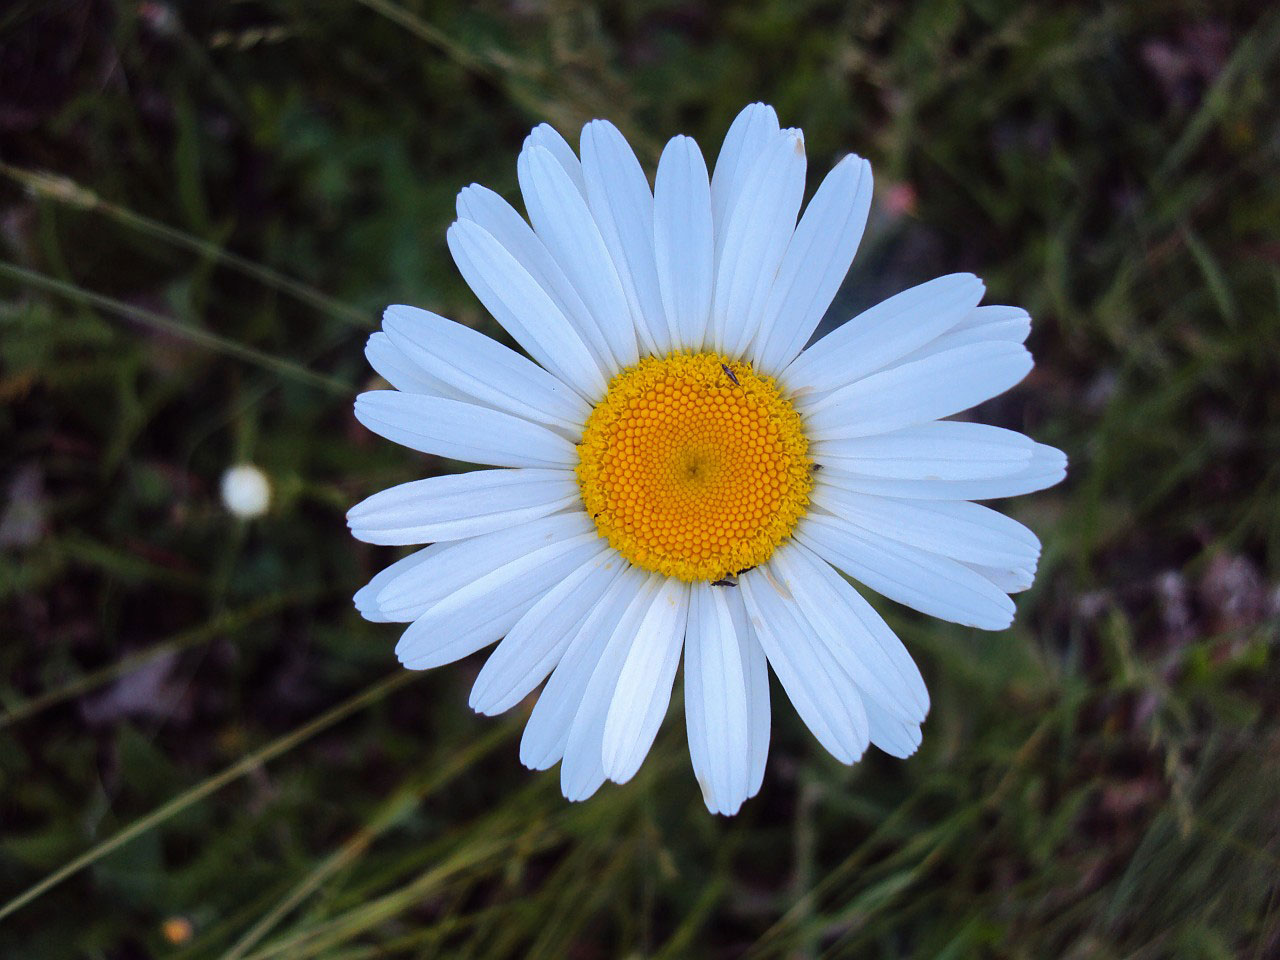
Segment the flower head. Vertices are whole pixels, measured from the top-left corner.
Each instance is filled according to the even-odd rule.
[[[1015,610],[1008,594],[1030,586],[1041,547],[1030,529],[976,502],[1052,486],[1066,473],[1062,453],[1006,429],[945,419],[1012,387],[1032,368],[1024,310],[980,305],[984,285],[968,273],[942,277],[891,297],[804,349],[848,271],[870,209],[871,175],[867,161],[847,155],[827,175],[800,217],[806,162],[801,131],[780,128],[772,108],[754,103],[731,126],[710,178],[696,142],[677,135],[662,152],[653,188],[623,136],[605,120],[583,128],[580,157],[546,124],[528,136],[517,167],[529,222],[484,186],[464,188],[447,238],[458,268],[487,309],[529,355],[525,357],[466,327],[412,307],[389,307],[366,353],[394,389],[360,395],[355,416],[372,431],[418,451],[496,468],[413,481],[374,495],[349,511],[354,535],[381,544],[432,544],[383,569],[354,599],[367,619],[408,623],[396,653],[410,669],[442,665],[498,642],[475,682],[470,702],[482,714],[508,710],[546,681],[521,740],[521,760],[539,770],[559,762],[565,796],[585,799],[606,780],[632,778],[658,733],[682,656],[690,755],[709,810],[730,815],[761,787],[770,731],[768,664],[813,735],[839,760],[852,764],[870,744],[902,758],[915,752],[930,701],[919,671],[899,640],[849,580],[933,616],[984,629],[1007,628]]]
[[[222,501],[226,509],[235,516],[245,519],[255,518],[265,513],[270,504],[271,488],[268,478],[257,466],[247,463],[241,463],[228,468],[224,473],[220,482],[220,492]]]

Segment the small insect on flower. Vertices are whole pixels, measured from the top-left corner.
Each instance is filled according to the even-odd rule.
[[[684,708],[691,759],[707,808],[729,816],[761,788],[770,740],[770,667],[818,742],[843,763],[856,763],[870,744],[898,758],[917,750],[930,698],[912,657],[853,582],[924,613],[980,629],[1003,630],[1013,621],[1012,594],[1031,586],[1041,547],[1029,528],[977,502],[1051,487],[1065,476],[1065,455],[1009,429],[945,419],[1012,388],[1031,370],[1028,314],[1014,307],[980,305],[985,286],[970,273],[953,274],[913,287],[863,312],[805,349],[847,273],[867,220],[873,185],[868,161],[848,154],[828,173],[801,214],[807,164],[801,131],[780,126],[773,108],[754,103],[733,120],[711,174],[695,141],[677,135],[664,148],[652,183],[619,130],[603,119],[585,125],[577,153],[553,128],[541,124],[526,138],[516,166],[528,222],[504,199],[478,184],[462,189],[446,240],[461,274],[523,354],[428,311],[392,305],[366,348],[371,365],[395,388],[358,396],[355,415],[369,430],[419,452],[496,468],[417,480],[374,494],[347,514],[354,536],[377,545],[429,544],[381,571],[354,598],[368,620],[407,623],[395,652],[409,669],[439,667],[496,644],[471,689],[470,705],[485,715],[501,714],[542,688],[520,742],[520,760],[540,771],[559,763],[562,791],[574,801],[635,775],[654,741],[682,661]]]

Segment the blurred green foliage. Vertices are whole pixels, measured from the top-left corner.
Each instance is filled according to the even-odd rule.
[[[1280,724],[1276,622],[1280,607],[1280,187],[1280,17],[1258,5],[979,0],[565,3],[554,0],[244,0],[232,3],[13,0],[0,11],[0,603],[0,900],[0,955],[26,958],[251,957],[1266,957],[1280,955]],[[495,722],[465,709],[476,660],[418,676],[394,666],[395,627],[361,622],[348,598],[393,552],[352,542],[341,519],[347,505],[391,483],[452,468],[372,438],[352,422],[350,396],[372,380],[360,348],[386,302],[413,302],[498,334],[453,269],[443,241],[457,190],[474,179],[515,198],[515,155],[529,126],[546,119],[570,136],[594,115],[614,119],[651,169],[667,136],[688,132],[712,155],[734,112],[758,97],[805,131],[815,181],[847,149],[874,162],[879,201],[868,238],[831,318],[935,274],[970,268],[987,280],[990,301],[1025,304],[1034,315],[1035,375],[982,414],[1068,450],[1074,464],[1066,485],[1008,506],[1044,537],[1046,558],[1010,632],[986,635],[884,608],[927,673],[934,702],[921,753],[904,763],[873,753],[850,770],[823,755],[776,692],[773,749],[763,792],[730,821],[706,814],[689,770],[678,707],[637,780],[576,806],[560,799],[556,774],[528,774],[515,759],[523,708]],[[217,500],[221,471],[242,459],[261,465],[275,486],[270,514],[250,524],[230,520]]]

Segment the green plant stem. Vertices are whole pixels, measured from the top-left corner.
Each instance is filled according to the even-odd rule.
[[[179,337],[338,395],[350,395],[353,391],[350,385],[335,378],[316,373],[294,362],[278,358],[264,352],[197,327],[187,325],[162,315],[95,292],[85,290],[62,280],[6,262],[0,262],[0,275],[31,286],[61,295],[77,302],[98,308],[120,317],[130,319],[173,336]]]
[[[364,329],[371,329],[375,325],[364,312],[353,306],[333,298],[309,285],[224,249],[219,245],[139,214],[127,208],[103,199],[91,190],[61,174],[24,169],[0,162],[0,173],[19,184],[32,195],[70,207],[103,215],[130,228],[219,263],[259,282],[265,286],[276,289],[332,317]]]
[[[86,867],[258,767],[416,679],[420,675],[407,671],[398,671],[304,725],[248,754],[229,767],[205,780],[119,831],[114,835],[63,866],[0,907],[0,921],[11,915]]]

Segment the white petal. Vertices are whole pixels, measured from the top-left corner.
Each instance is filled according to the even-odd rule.
[[[438,602],[497,569],[547,546],[595,531],[594,525],[583,511],[572,511],[553,515],[481,536],[433,545],[421,553],[428,554],[428,559],[416,565],[408,566],[397,576],[381,583],[375,598],[381,612],[390,619],[401,621],[415,620]]]
[[[480,672],[472,689],[469,705],[478,712],[492,716],[506,711],[529,695],[558,664],[583,622],[605,595],[608,588],[623,572],[624,562],[612,548],[604,546],[586,562],[550,589],[506,634]]]
[[[905,545],[862,534],[859,529],[834,517],[812,512],[800,521],[793,534],[797,540],[856,580],[887,597],[926,614],[981,629],[1004,630],[1012,622],[1014,606],[1011,600],[990,582],[958,562]]]
[[[925,684],[913,659],[891,629],[865,599],[827,563],[799,543],[791,542],[778,549],[770,560],[777,581],[789,591],[814,633],[827,647],[834,659],[871,702],[876,702],[893,715],[912,722],[922,721],[929,709],[929,698]]]
[[[884,752],[892,756],[904,759],[914,754],[922,741],[922,737],[919,723],[905,721],[887,712],[871,701],[866,701],[865,706],[869,724],[871,742]]]
[[[448,245],[460,272],[477,297],[501,325],[538,363],[593,402],[604,395],[606,379],[600,365],[580,334],[539,282],[521,265],[493,235],[472,221],[458,220],[447,230]]]
[[[671,690],[684,642],[689,602],[689,584],[673,579],[665,579],[640,625],[627,653],[606,715],[602,743],[602,758],[606,777],[619,783],[625,783],[635,775],[652,745],[670,702]]]
[[[1006,391],[1023,379],[1033,366],[1031,356],[1022,345],[1003,342],[989,342],[965,346],[871,375],[809,403],[806,398],[797,404],[814,439],[829,440],[883,433],[955,414]]]
[[[869,741],[867,719],[857,687],[833,659],[824,644],[816,638],[792,599],[783,596],[764,568],[757,568],[742,575],[739,580],[750,622],[770,663],[800,716],[822,745],[843,763],[857,762]]]
[[[654,247],[654,202],[646,176],[627,141],[612,123],[596,119],[584,126],[581,142],[582,164],[589,206],[617,271],[630,306],[632,319],[644,347],[649,352],[659,355],[669,352],[672,346],[659,286]]]
[[[1029,334],[1031,325],[1030,318],[1026,311],[1016,307],[989,305],[975,307],[955,326],[940,336],[900,359],[897,363],[906,362],[935,353],[972,343],[987,341],[1000,341],[1023,343]]]
[[[580,495],[574,474],[569,470],[526,468],[511,470],[481,470],[408,482],[380,491],[350,509],[346,517],[354,537],[369,543],[398,545],[460,539],[496,531],[545,516],[578,502]]]
[[[751,766],[747,663],[743,661],[743,649],[730,608],[728,589],[697,582],[692,587],[685,651],[685,713],[692,765],[709,811],[726,815],[735,815],[748,795]]]
[[[729,600],[730,611],[735,625],[747,688],[749,756],[748,785],[747,796],[752,797],[758,793],[762,785],[770,743],[771,711],[768,669],[764,650],[749,623],[741,593],[736,590]]]
[[[964,562],[996,566],[1020,566],[1035,562],[1040,553],[1040,544],[1033,532],[1013,519],[981,505],[965,501],[926,501],[876,496],[852,492],[835,486],[825,478],[819,476],[811,495],[814,504],[859,528],[864,535],[888,539]]]
[[[575,466],[578,458],[575,445],[548,429],[520,418],[485,407],[441,398],[389,390],[365,392],[356,398],[355,418],[374,433],[414,450],[460,461],[496,466],[521,467]]]
[[[468,400],[472,399],[427,372],[413,362],[394,346],[386,333],[379,331],[372,334],[367,341],[365,355],[373,369],[397,390],[459,400]]]
[[[1034,583],[1037,561],[1032,561],[1020,566],[1008,566],[995,567],[965,562],[965,566],[992,582],[999,589],[1010,594],[1025,591]]]
[[[604,371],[612,368],[611,353],[600,328],[573,284],[532,228],[516,210],[495,192],[476,183],[461,190],[456,201],[459,218],[475,222],[494,237],[544,290],[588,349],[599,368]]]
[[[847,489],[865,493],[928,500],[982,500],[1015,496],[1051,487],[1065,478],[1066,456],[1060,451],[1044,444],[1034,444],[1032,455],[1026,466],[1017,472],[998,477],[970,480],[945,480],[934,478],[911,480],[874,478],[854,475],[837,468],[823,471],[826,479]]]
[[[546,545],[472,580],[432,605],[405,631],[396,647],[397,658],[409,669],[426,669],[455,661],[497,641],[554,585],[600,551],[599,538],[592,531]]]
[[[833,168],[810,201],[790,241],[769,294],[760,328],[751,350],[755,368],[765,371],[780,371],[798,355],[825,314],[847,274],[866,224],[872,196],[871,166],[861,158],[850,154]]]
[[[706,341],[714,278],[714,246],[710,194],[705,163],[696,142],[686,136],[677,136],[668,143],[661,157],[656,176],[654,202],[654,237],[656,264],[661,294],[672,344],[691,351],[701,351]]]
[[[531,361],[483,334],[430,312],[407,306],[390,306],[384,314],[383,327],[401,352],[426,372],[477,402],[548,426],[555,425],[577,437],[591,409],[576,391]]]
[[[982,424],[952,421],[935,421],[871,436],[813,442],[809,455],[824,466],[860,476],[911,479],[965,480],[1008,475],[1024,469],[1029,463],[1035,448],[1034,440],[1016,432]]]
[[[739,589],[716,588],[728,590],[725,594],[739,648],[740,659],[743,665],[748,715],[747,733],[749,755],[747,785],[747,798],[756,796],[762,784],[766,766],[770,740],[771,717],[769,672],[764,651],[749,622],[742,593]]]
[[[573,283],[600,329],[617,370],[632,365],[638,360],[638,349],[629,307],[616,269],[585,199],[568,177],[560,163],[545,149],[534,146],[522,151],[518,161],[518,177],[530,219],[539,237]]]
[[[719,153],[711,183],[712,207],[717,238],[716,243],[717,259],[723,240],[728,211],[734,206],[754,162],[779,132],[779,124],[774,108],[762,103],[752,103],[742,110],[730,125]]]
[[[385,586],[402,575],[407,575],[411,571],[448,547],[445,543],[418,550],[393,563],[379,572],[363,587],[356,592],[353,599],[354,604],[363,618],[372,622],[396,622],[395,618],[385,615],[377,599],[378,595]],[[399,622],[407,622],[413,619],[412,615]]]
[[[804,190],[806,164],[803,139],[797,132],[782,131],[755,161],[734,204],[727,209],[724,242],[716,263],[716,275],[711,314],[712,341],[717,350],[736,357],[746,349],[759,328],[767,298],[794,230]]]
[[[892,363],[956,325],[981,299],[984,288],[982,282],[972,274],[954,274],[935,279],[897,294],[859,314],[825,336],[798,356],[778,377],[794,396],[816,395],[845,386]]]
[[[565,746],[561,770],[561,785],[564,796],[571,801],[587,799],[602,784],[606,776],[603,764],[603,737],[606,719],[623,665],[666,578],[652,573],[635,595],[605,644],[584,691]]]
[[[521,149],[526,151],[535,146],[543,148],[550,152],[561,166],[570,180],[582,196],[586,197],[586,189],[581,165],[571,146],[561,134],[547,123],[541,123],[534,128],[524,141]]]
[[[573,720],[579,709],[587,685],[614,630],[647,581],[647,574],[629,566],[607,588],[574,635],[537,701],[525,729],[520,748],[520,761],[532,769],[547,769],[563,757]]]
[[[959,322],[952,332],[957,332],[980,329],[986,331],[985,339],[999,339],[1022,343],[1026,340],[1031,328],[1031,320],[1026,310],[1020,307],[1004,305],[986,305],[976,307]]]

